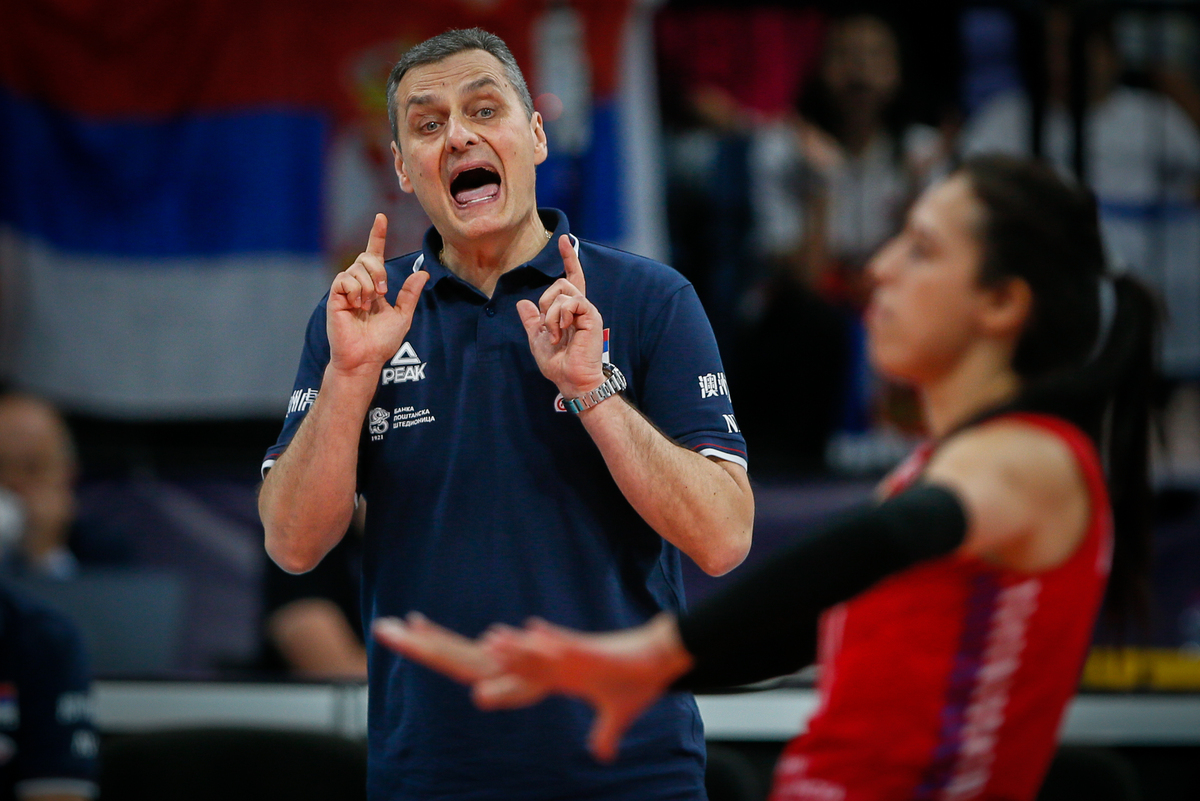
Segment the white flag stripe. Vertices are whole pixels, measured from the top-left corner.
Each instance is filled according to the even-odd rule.
[[[20,386],[46,396],[71,410],[123,417],[172,418],[281,415],[288,402],[307,319],[332,279],[319,256],[276,255],[166,259],[103,257],[64,252],[0,226],[0,264],[4,264],[4,353],[10,354],[2,369]]]

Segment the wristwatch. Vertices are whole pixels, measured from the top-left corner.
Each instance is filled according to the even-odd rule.
[[[604,364],[602,368],[606,378],[604,382],[595,389],[583,394],[582,396],[564,401],[566,408],[572,413],[577,415],[584,410],[592,407],[622,391],[627,388],[627,382],[624,376],[618,368],[609,364]]]

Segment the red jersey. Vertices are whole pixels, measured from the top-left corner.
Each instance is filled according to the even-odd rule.
[[[955,554],[921,563],[892,576],[823,615],[819,629],[820,704],[806,731],[786,746],[777,766],[771,801],[872,801],[920,799],[984,799],[1027,800],[1035,797],[1053,754],[1062,713],[1076,689],[1109,572],[1112,542],[1111,514],[1100,460],[1088,436],[1064,420],[1043,415],[1015,414],[1005,416],[1050,431],[1069,447],[1084,477],[1090,500],[1090,517],[1085,536],[1071,557],[1057,568],[1038,573],[1023,573],[994,566],[975,557]],[[927,466],[934,449],[928,444],[915,453],[882,484],[884,495],[895,495],[912,484]]]

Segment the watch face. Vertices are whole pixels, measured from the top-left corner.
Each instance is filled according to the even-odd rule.
[[[623,374],[617,367],[610,365],[604,365],[604,371],[609,380],[605,383],[610,388],[612,393],[623,391],[627,386],[627,382]]]

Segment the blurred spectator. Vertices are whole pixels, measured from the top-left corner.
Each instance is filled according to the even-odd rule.
[[[1123,84],[1124,65],[1111,16],[1092,15],[1083,31],[1086,101],[1084,128],[1086,180],[1096,194],[1102,226],[1111,262],[1141,277],[1157,290],[1168,308],[1162,348],[1163,372],[1168,380],[1166,395],[1168,439],[1179,453],[1170,459],[1200,476],[1200,442],[1195,439],[1200,426],[1200,266],[1200,133],[1187,113],[1172,99],[1155,91]],[[1043,155],[1064,174],[1073,174],[1074,128],[1070,112],[1072,14],[1061,4],[1048,8],[1045,15],[1047,92],[1042,135]],[[1014,90],[998,94],[969,120],[960,145],[964,156],[991,150],[1019,154],[1030,151],[1031,104],[1024,91]],[[1172,71],[1173,95],[1184,98],[1197,94],[1181,72]],[[1142,64],[1144,70],[1156,76],[1153,65]]]
[[[76,801],[95,797],[97,741],[92,725],[88,670],[79,635],[70,621],[56,612],[25,599],[0,583],[0,801],[19,798],[23,801]]]
[[[1122,13],[1114,30],[1117,46],[1131,79],[1139,80],[1173,100],[1188,116],[1194,125],[1200,127],[1200,92],[1193,78],[1200,66],[1200,18],[1183,9],[1150,9],[1128,9]]]
[[[875,15],[855,14],[830,23],[816,81],[800,100],[800,113],[761,128],[754,136],[750,157],[755,235],[759,251],[771,267],[771,277],[748,296],[743,308],[752,323],[740,359],[738,407],[756,455],[771,447],[817,465],[823,460],[831,432],[867,433],[874,422],[872,380],[865,362],[859,316],[866,292],[862,268],[870,254],[898,229],[908,203],[942,165],[944,149],[937,130],[909,122],[901,102],[902,76],[899,42],[891,26]],[[787,414],[780,414],[779,397],[787,398]],[[787,370],[780,370],[780,353],[785,354]],[[886,465],[858,464],[867,469]]]
[[[35,397],[10,392],[0,396],[0,485],[16,496],[22,512],[23,526],[18,542],[0,561],[8,572],[68,580],[78,572],[80,556],[86,561],[117,562],[125,560],[127,548],[121,540],[99,526],[81,523],[76,516],[75,480],[77,471],[75,451],[70,434],[61,416],[51,405]]]
[[[731,351],[736,323],[736,300],[755,276],[750,243],[751,218],[748,161],[750,138],[758,126],[785,113],[814,68],[824,27],[824,16],[813,8],[788,8],[755,4],[724,7],[712,4],[668,4],[657,17],[657,49],[667,162],[668,218],[672,264],[696,286],[730,373],[737,371]]]
[[[854,15],[834,22],[829,29],[817,83],[802,97],[800,113],[763,128],[755,137],[753,167],[756,234],[763,253],[789,266],[798,282],[811,287],[836,279],[833,273],[841,271],[853,282],[865,260],[895,231],[907,202],[924,184],[942,152],[938,132],[928,126],[908,124],[901,102],[901,61],[897,37],[886,21],[871,15]]]
[[[361,524],[366,501],[360,501],[352,528],[313,570],[299,575],[288,574],[269,560],[264,571],[264,669],[287,672],[297,677],[321,679],[367,680],[367,665],[360,611],[362,556]]]

